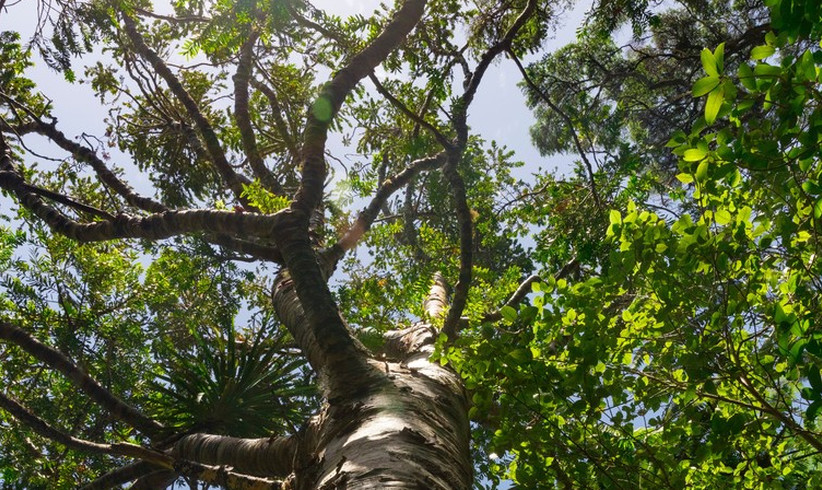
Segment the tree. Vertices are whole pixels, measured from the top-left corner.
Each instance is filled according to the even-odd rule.
[[[470,488],[508,479],[525,488],[756,485],[813,488],[822,442],[813,423],[822,404],[817,293],[818,152],[819,8],[811,2],[773,1],[768,25],[764,6],[720,2],[684,3],[692,12],[651,13],[646,2],[602,2],[593,12],[579,42],[528,68],[520,59],[539,50],[565,4],[531,0],[475,2],[404,0],[366,17],[335,18],[302,1],[174,2],[172,14],[159,14],[147,2],[61,2],[43,12],[32,46],[67,79],[89,84],[109,111],[106,135],[70,138],[26,73],[31,55],[14,32],[3,33],[1,51],[0,185],[16,204],[13,225],[2,229],[2,362],[0,482],[8,487],[164,487],[180,479],[231,488]],[[536,142],[545,151],[576,151],[581,159],[575,176],[539,176],[530,184],[514,178],[515,154],[470,132],[468,112],[489,66],[505,56],[521,69],[528,100],[537,111]],[[328,151],[328,134],[350,130],[362,159],[351,168]],[[632,55],[618,49],[610,34],[630,20],[638,37]],[[714,27],[720,18],[740,17],[740,29],[680,29],[687,16]],[[75,59],[101,44],[110,58],[74,73]],[[37,164],[36,136],[67,157]],[[671,46],[683,48],[681,60],[653,73],[649,60],[668,59]],[[582,87],[558,74],[587,75],[594,83]],[[354,199],[367,203],[356,217],[348,212]],[[132,189],[126,178],[145,177]]]

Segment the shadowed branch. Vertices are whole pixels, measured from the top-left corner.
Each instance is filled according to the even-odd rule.
[[[0,320],[0,339],[12,342],[37,359],[52,368],[58,371],[72,381],[75,385],[114,417],[150,436],[162,430],[163,426],[126,403],[104,388],[76,365],[66,356],[57,350],[40,342],[21,329],[5,321]]]

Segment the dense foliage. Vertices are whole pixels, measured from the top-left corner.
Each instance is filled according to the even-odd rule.
[[[330,400],[271,300],[282,256],[258,235],[230,235],[209,228],[163,235],[113,234],[99,243],[82,243],[32,206],[25,196],[37,195],[83,224],[117,223],[130,208],[163,215],[170,209],[202,208],[245,217],[278,215],[302,199],[313,122],[330,126],[356,158],[328,153],[329,178],[307,236],[321,262],[347,251],[362,203],[380,194],[357,251],[344,256],[330,282],[333,298],[357,339],[374,353],[385,347],[385,333],[427,318],[423,302],[436,272],[456,283],[451,316],[431,320],[444,328],[433,356],[459,374],[469,395],[476,486],[532,488],[816,488],[821,486],[822,342],[820,303],[822,200],[822,7],[812,0],[683,0],[672,5],[629,0],[598,1],[570,44],[556,49],[546,40],[568,6],[565,2],[433,0],[407,39],[336,108],[324,83],[380,35],[404,2],[364,16],[334,17],[304,1],[175,1],[169,15],[155,13],[148,2],[59,2],[41,14],[32,44],[11,30],[0,33],[0,131],[17,168],[2,163],[4,227],[0,228],[0,488],[73,488],[133,460],[123,449],[91,454],[43,431],[16,406],[76,439],[148,446],[148,437],[78,390],[77,380],[57,369],[52,355],[38,356],[19,342],[18,330],[61,353],[105,388],[164,427],[151,442],[199,432],[247,438],[294,434]],[[498,142],[470,133],[465,117],[483,73],[497,55],[522,76],[521,88],[537,119],[530,136],[541,153],[564,155],[576,165],[567,175],[540,171]],[[108,112],[106,133],[77,140],[60,132],[83,133],[51,118],[59,99],[40,93],[27,73],[36,55],[69,80],[90,85]],[[26,137],[37,133],[70,155],[52,162]],[[105,46],[79,74],[79,60],[99,43]],[[118,186],[125,174],[147,198]],[[189,64],[185,69],[153,59],[151,53]]]

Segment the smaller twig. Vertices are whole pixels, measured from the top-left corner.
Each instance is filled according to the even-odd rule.
[[[514,307],[524,300],[527,295],[531,292],[531,285],[536,282],[541,280],[539,275],[534,274],[525,279],[518,287],[515,291],[504,304],[503,306]],[[569,276],[571,272],[577,269],[579,265],[575,257],[564,265],[554,276],[555,279],[563,279]],[[501,308],[485,314],[481,319],[481,323],[491,323],[496,322],[502,319]]]
[[[436,128],[422,117],[412,111],[402,102],[392,95],[372,72],[368,76],[377,89],[378,92],[382,95],[393,105],[404,114],[412,120],[415,124],[424,128],[432,134],[443,147],[446,151],[452,149],[453,145],[451,141],[447,138]]]

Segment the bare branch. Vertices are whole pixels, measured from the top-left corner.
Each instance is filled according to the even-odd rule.
[[[369,78],[376,87],[378,92],[382,95],[393,105],[410,119],[415,122],[416,126],[420,126],[429,131],[446,150],[450,150],[453,146],[452,142],[445,137],[440,131],[422,117],[410,110],[406,105],[391,94],[373,73],[369,73]]]
[[[517,56],[511,50],[507,50],[508,54],[514,62],[522,75],[524,80],[530,89],[552,110],[564,120],[572,136],[577,151],[585,166],[588,173],[589,183],[593,197],[598,208],[602,208],[601,202],[594,179],[594,169],[583,148],[571,118],[555,104],[551,100],[546,93],[542,91],[530,77]]]
[[[305,327],[311,332],[303,338],[315,340],[311,346],[315,352],[312,365],[328,383],[329,387],[354,396],[358,391],[370,389],[380,373],[366,361],[370,354],[353,336],[342,318],[312,246],[308,231],[312,214],[321,204],[327,171],[325,160],[325,144],[331,122],[340,109],[345,99],[360,81],[400,45],[422,16],[426,0],[406,0],[386,27],[370,44],[352,58],[324,87],[309,113],[303,140],[301,183],[289,210],[294,220],[273,237],[291,274],[289,280],[280,283],[293,288],[305,318]],[[346,386],[336,385],[345,381]]]
[[[451,154],[443,170],[445,176],[451,185],[459,231],[460,253],[460,266],[458,282],[456,284],[451,306],[446,317],[443,330],[450,339],[454,339],[457,331],[461,316],[466,304],[472,278],[473,256],[473,223],[470,209],[467,203],[465,184],[457,169],[457,162],[460,158],[462,151],[457,154]]]
[[[118,178],[92,150],[70,140],[52,124],[47,124],[41,120],[36,120],[36,132],[49,138],[61,148],[70,153],[79,160],[89,164],[98,176],[101,182],[113,190],[119,195],[124,198],[127,203],[137,208],[150,212],[163,212],[169,209],[161,203],[150,198],[139,195],[127,184]]]
[[[338,242],[328,250],[329,258],[334,263],[338,262],[346,252],[354,248],[361,238],[370,228],[380,211],[383,205],[392,194],[410,182],[420,172],[432,170],[444,165],[446,153],[442,152],[434,156],[418,160],[409,164],[403,171],[385,179],[367,207],[360,212],[355,222],[349,228]]]
[[[5,321],[0,318],[0,339],[12,342],[40,361],[63,374],[100,406],[104,408],[114,417],[150,436],[162,430],[163,426],[126,403],[104,388],[76,365],[66,356],[59,351],[40,342],[23,330]]]

